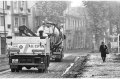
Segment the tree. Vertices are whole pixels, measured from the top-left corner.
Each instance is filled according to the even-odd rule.
[[[57,23],[62,23],[64,19],[63,14],[64,10],[66,10],[67,6],[67,1],[38,1],[37,5],[37,9],[39,14],[37,15],[39,16],[41,21],[45,20],[47,17],[47,20]]]
[[[120,9],[119,11],[120,7],[120,3],[116,2],[109,2],[109,14],[108,18],[109,16],[109,20],[111,28],[110,30],[112,31],[110,33],[112,34],[110,35],[113,35],[113,31],[112,30],[114,29],[114,27],[115,25],[117,29],[116,33],[119,34],[120,32],[120,26],[119,28],[120,24],[119,22],[120,20]]]
[[[108,14],[108,8],[110,7],[106,6],[106,3],[102,1],[98,2],[99,1],[85,1],[84,4],[87,9],[89,17],[90,17],[89,21],[88,21],[90,25],[90,28],[88,29],[90,29],[92,34],[96,36],[95,37],[96,46],[100,44],[99,43],[101,39],[102,38],[103,38],[105,33],[106,33],[107,28],[108,30],[108,22],[107,18]]]
[[[120,7],[120,3],[113,1],[84,1],[84,4],[87,9],[90,19],[88,21],[90,25],[89,29],[91,30],[91,33],[95,35],[96,46],[97,45],[98,45],[100,44],[96,44],[103,38],[106,37],[107,33],[107,30],[110,29],[110,35],[114,35],[113,34],[113,30],[114,30],[116,26],[116,31],[115,30],[114,33],[115,31],[117,35],[119,32],[120,34],[120,22],[119,24],[120,18],[120,9],[119,11]]]

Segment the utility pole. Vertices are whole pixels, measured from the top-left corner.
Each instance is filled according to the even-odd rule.
[[[5,11],[4,0],[3,2],[3,11],[4,23],[4,27],[5,39],[6,37],[6,33],[5,22]]]
[[[3,11],[4,23],[4,29],[5,41],[5,54],[6,52],[6,33],[5,20],[5,4],[4,6],[5,2],[3,0]]]

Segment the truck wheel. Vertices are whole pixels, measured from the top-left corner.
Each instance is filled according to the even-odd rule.
[[[19,72],[19,70],[20,69],[16,68],[16,72]]]
[[[50,59],[49,55],[48,57],[47,55],[47,67],[49,67]]]
[[[38,69],[38,71],[39,73],[43,71],[43,69]]]
[[[59,60],[58,58],[58,62],[61,62],[62,61],[61,57]]]
[[[21,65],[20,67],[18,67],[19,70],[23,70],[22,69]]]
[[[44,70],[43,68],[43,72],[47,72],[47,68],[48,68],[47,66]]]
[[[32,68],[28,66],[29,67],[25,67],[28,69]]]
[[[57,58],[54,60],[57,62],[61,62],[61,59]]]
[[[15,69],[13,68],[12,67],[11,72],[15,72]]]

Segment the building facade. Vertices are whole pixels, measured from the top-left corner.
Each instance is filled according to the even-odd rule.
[[[87,29],[86,29],[88,25],[87,21],[87,17],[86,12],[84,7],[78,7],[80,8],[74,7],[69,7],[66,12],[65,15],[65,20],[64,29],[66,37],[65,44],[65,48],[66,50],[73,49],[78,49],[89,48],[91,44],[90,43],[90,38],[88,41],[89,36],[88,35],[90,34],[87,34]]]
[[[28,27],[29,27],[28,17],[30,14],[30,9],[28,7],[27,1],[11,1],[11,21],[12,19],[11,24],[12,28],[12,32],[16,35],[17,35],[19,31],[18,27],[19,29],[19,26],[24,25]]]
[[[6,43],[5,38],[5,34],[8,33],[6,25],[8,25],[4,23],[7,21],[7,11],[5,10],[3,10],[3,8],[6,9],[6,2],[0,1],[0,55],[3,54],[5,54],[5,49],[6,51],[5,46]],[[3,13],[3,11],[4,11],[4,12]],[[5,16],[5,17],[4,18],[4,16]],[[5,27],[4,28],[4,26],[5,26]]]
[[[34,19],[36,11],[35,9],[36,5],[37,2],[35,1],[28,1],[28,7],[30,10],[30,15],[28,16],[29,28],[34,32],[35,23],[35,19]]]
[[[18,30],[19,26],[23,25],[27,25],[25,26],[29,27],[28,18],[28,17],[30,14],[30,8],[29,10],[27,3],[28,5],[27,1],[0,1],[0,55],[3,54],[5,54],[5,45],[6,41],[5,40],[5,36],[4,32],[6,29],[6,35],[18,35],[19,29]],[[3,7],[4,9],[4,14],[3,11]],[[4,23],[5,25],[5,30],[4,27]],[[5,14],[5,19],[4,17]],[[4,4],[4,8],[3,6]]]
[[[27,25],[25,26],[29,27],[28,18],[28,17],[30,14],[30,8],[29,10],[27,1],[4,1],[5,11],[6,15],[5,13],[5,22],[6,31],[11,30],[12,33],[16,35],[17,33],[18,35],[18,30],[19,26],[23,25]],[[2,6],[1,7],[3,8],[3,1],[0,1],[0,3]],[[3,23],[4,20],[1,20],[2,21],[1,24],[2,26],[4,22]]]

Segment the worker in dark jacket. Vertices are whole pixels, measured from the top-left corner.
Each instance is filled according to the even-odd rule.
[[[100,50],[101,54],[101,56],[104,63],[106,59],[106,52],[107,54],[106,50],[108,50],[106,45],[105,45],[103,41],[100,46],[99,52]]]

